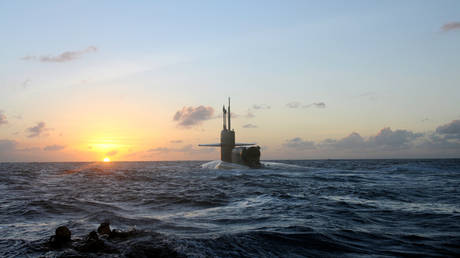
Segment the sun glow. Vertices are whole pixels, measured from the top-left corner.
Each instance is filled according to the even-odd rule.
[[[111,161],[110,158],[106,157],[103,159],[103,162],[110,162]]]

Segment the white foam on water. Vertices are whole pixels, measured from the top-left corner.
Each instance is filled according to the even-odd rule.
[[[249,168],[246,166],[234,163],[225,162],[220,160],[214,160],[209,162],[208,162],[201,165],[202,168],[211,169],[244,169]]]
[[[249,167],[244,165],[239,164],[226,162],[219,160],[214,160],[209,162],[208,162],[201,165],[202,168],[211,169],[246,169]],[[262,161],[262,168],[286,169],[291,168],[304,168],[304,167],[296,165],[283,163],[275,162]]]
[[[283,168],[304,168],[301,166],[290,164],[275,162],[261,161],[263,162],[261,162],[264,168],[278,168],[282,169]]]

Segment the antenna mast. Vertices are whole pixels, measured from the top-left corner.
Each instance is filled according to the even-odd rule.
[[[230,96],[228,99],[228,129],[231,130],[231,118],[230,103]]]
[[[226,114],[227,112],[224,105],[223,107],[223,130],[227,130],[226,121]]]

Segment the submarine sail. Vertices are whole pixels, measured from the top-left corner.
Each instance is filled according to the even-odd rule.
[[[252,168],[256,168],[261,167],[260,158],[260,147],[253,143],[235,143],[235,131],[231,127],[231,116],[230,97],[228,100],[228,105],[227,109],[223,105],[223,128],[221,132],[220,143],[212,144],[199,144],[199,146],[208,147],[221,147],[221,160],[225,162],[235,163],[248,166]]]

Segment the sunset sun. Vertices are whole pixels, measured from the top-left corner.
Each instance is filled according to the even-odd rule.
[[[103,159],[103,162],[110,162],[111,161],[110,158],[106,157]]]

